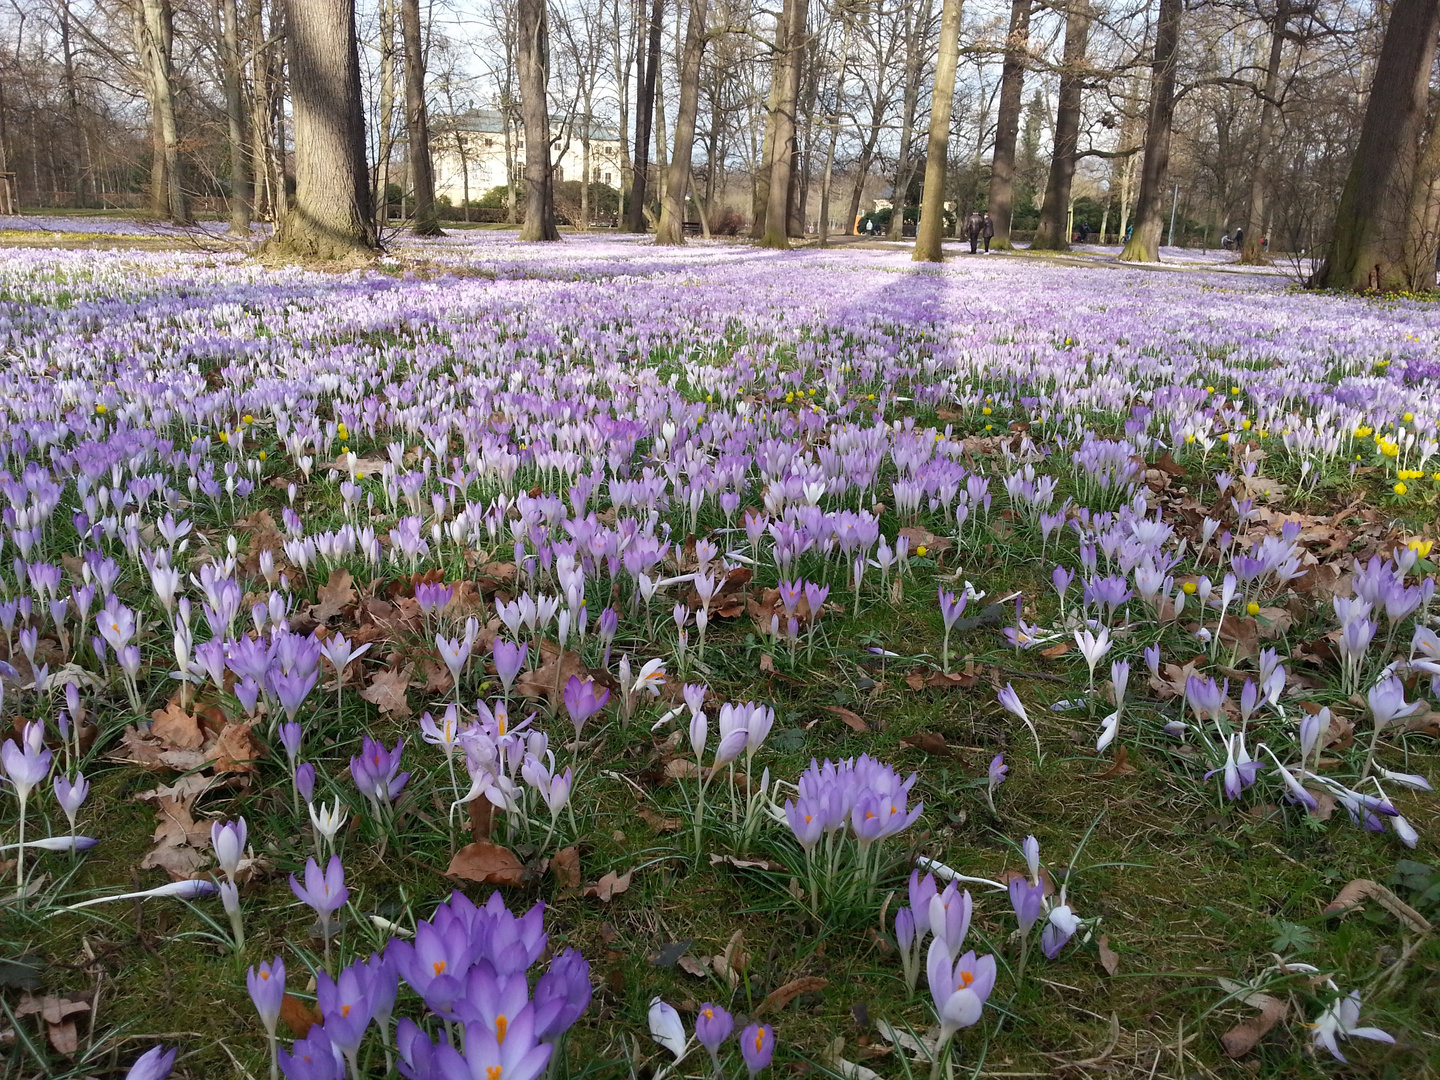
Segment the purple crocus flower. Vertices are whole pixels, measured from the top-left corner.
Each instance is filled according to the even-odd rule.
[[[533,998],[537,1019],[536,1036],[543,1041],[553,1042],[576,1022],[588,1007],[593,993],[590,978],[590,966],[577,949],[564,949],[551,960],[549,969],[537,982]]]
[[[584,723],[602,709],[608,702],[611,692],[603,687],[597,695],[595,681],[588,678],[582,681],[578,676],[571,675],[563,690],[563,701],[575,730],[578,743]]]
[[[288,720],[293,721],[305,699],[314,688],[318,680],[318,667],[305,672],[295,668],[287,674],[278,665],[269,669],[267,678],[270,688],[284,709]]]
[[[751,1080],[771,1064],[775,1047],[773,1028],[769,1025],[752,1023],[742,1033],[740,1039],[741,1052]]]
[[[930,947],[927,964],[927,975],[933,1003],[941,1023],[940,1045],[944,1045],[957,1031],[975,1024],[980,1020],[984,1005],[993,988],[996,976],[996,963],[992,954],[979,957],[971,950],[953,961],[943,941],[936,939]]]
[[[172,1070],[178,1047],[166,1051],[162,1045],[156,1045],[136,1059],[126,1074],[126,1080],[166,1080]]]
[[[293,771],[303,737],[303,729],[300,724],[290,719],[278,725],[278,735]]]
[[[373,1017],[373,1006],[368,996],[369,981],[362,963],[358,961],[341,970],[338,980],[332,980],[327,971],[317,973],[317,1000],[324,1023],[324,1030],[331,1042],[345,1057],[353,1062],[365,1032]]]
[[[303,801],[308,804],[313,801],[314,787],[316,775],[315,766],[307,761],[297,766],[295,772],[295,784],[297,792]]]
[[[1009,898],[1022,936],[1028,934],[1041,914],[1044,897],[1044,884],[1031,884],[1018,874],[1009,880],[1008,887]]]
[[[1079,927],[1078,919],[1068,905],[1062,904],[1051,909],[1042,936],[1042,950],[1048,959],[1054,959],[1060,952]]]
[[[282,957],[277,956],[269,963],[261,962],[258,966],[249,968],[247,974],[247,989],[267,1034],[274,1039],[285,992],[286,972]]]
[[[321,1025],[314,1025],[306,1037],[295,1041],[290,1052],[280,1050],[277,1054],[279,1068],[288,1080],[345,1080],[345,1062],[338,1048],[334,1046]]]
[[[332,855],[323,873],[315,859],[308,857],[304,873],[305,883],[302,888],[294,874],[290,875],[290,886],[296,897],[313,909],[323,924],[327,924],[332,914],[348,901],[348,890],[344,883],[344,868],[338,856]]]
[[[72,833],[74,832],[78,812],[88,795],[89,785],[83,773],[77,772],[73,783],[64,776],[57,772],[53,779],[54,790],[57,800],[66,816]]]
[[[363,737],[361,754],[350,759],[350,773],[358,789],[378,809],[382,805],[390,805],[406,784],[411,774],[399,772],[404,743],[403,738],[399,739],[394,750],[387,750],[383,744],[367,736]]]
[[[497,636],[492,645],[492,654],[497,673],[507,694],[525,663],[528,653],[528,645],[524,643],[517,645]]]
[[[958,881],[951,881],[944,890],[930,899],[927,915],[930,930],[935,938],[943,941],[952,957],[958,955],[969,928],[973,909],[973,900],[968,890],[961,892]]]
[[[710,1055],[713,1064],[718,1074],[720,1066],[718,1053],[720,1047],[733,1031],[734,1021],[730,1013],[720,1006],[707,1002],[700,1006],[695,1023],[695,1035],[697,1039]]]
[[[401,978],[424,999],[429,1008],[443,1018],[454,1020],[453,1005],[464,991],[466,975],[474,958],[478,945],[465,925],[458,921],[452,921],[443,926],[423,921],[417,924],[414,943],[392,938],[385,953]]]

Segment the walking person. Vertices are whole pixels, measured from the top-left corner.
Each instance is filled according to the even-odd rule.
[[[965,235],[969,241],[971,255],[978,252],[978,243],[983,231],[983,219],[981,214],[977,211],[972,210],[967,219],[965,230]]]
[[[986,254],[990,253],[990,242],[994,235],[994,225],[991,217],[987,211],[983,216],[982,229],[981,233],[984,243],[984,250]]]

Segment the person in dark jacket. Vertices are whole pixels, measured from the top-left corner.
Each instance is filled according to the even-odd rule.
[[[1244,232],[1243,228],[1237,228],[1235,232],[1233,241],[1235,250],[1239,251],[1243,251],[1244,237]]]
[[[983,219],[981,213],[972,210],[968,216],[965,231],[965,235],[969,241],[971,254],[977,253],[979,240],[983,232]]]
[[[983,215],[982,230],[981,234],[984,241],[984,249],[987,254],[990,252],[990,242],[994,235],[994,225],[991,217],[988,212]]]

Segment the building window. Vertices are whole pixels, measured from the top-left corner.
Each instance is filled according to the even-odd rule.
[[[612,173],[608,171],[604,173],[604,183],[608,185],[612,184]]]
[[[554,180],[557,184],[563,182],[564,178],[564,168],[558,165],[553,168]]]

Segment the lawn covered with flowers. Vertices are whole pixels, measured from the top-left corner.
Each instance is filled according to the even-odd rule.
[[[884,250],[770,252],[701,242],[674,251],[616,238],[528,246],[491,232],[400,243],[372,269],[336,273],[263,265],[200,232],[167,250],[125,249],[126,228],[106,220],[114,250],[0,249],[1,550],[0,1033],[6,1076],[472,1080],[601,1077],[1433,1077],[1440,899],[1431,786],[1440,726],[1440,603],[1435,602],[1440,465],[1440,305],[1295,292],[1283,277],[1201,260],[1165,270],[1120,269],[1103,255],[962,257],[937,270]]]

